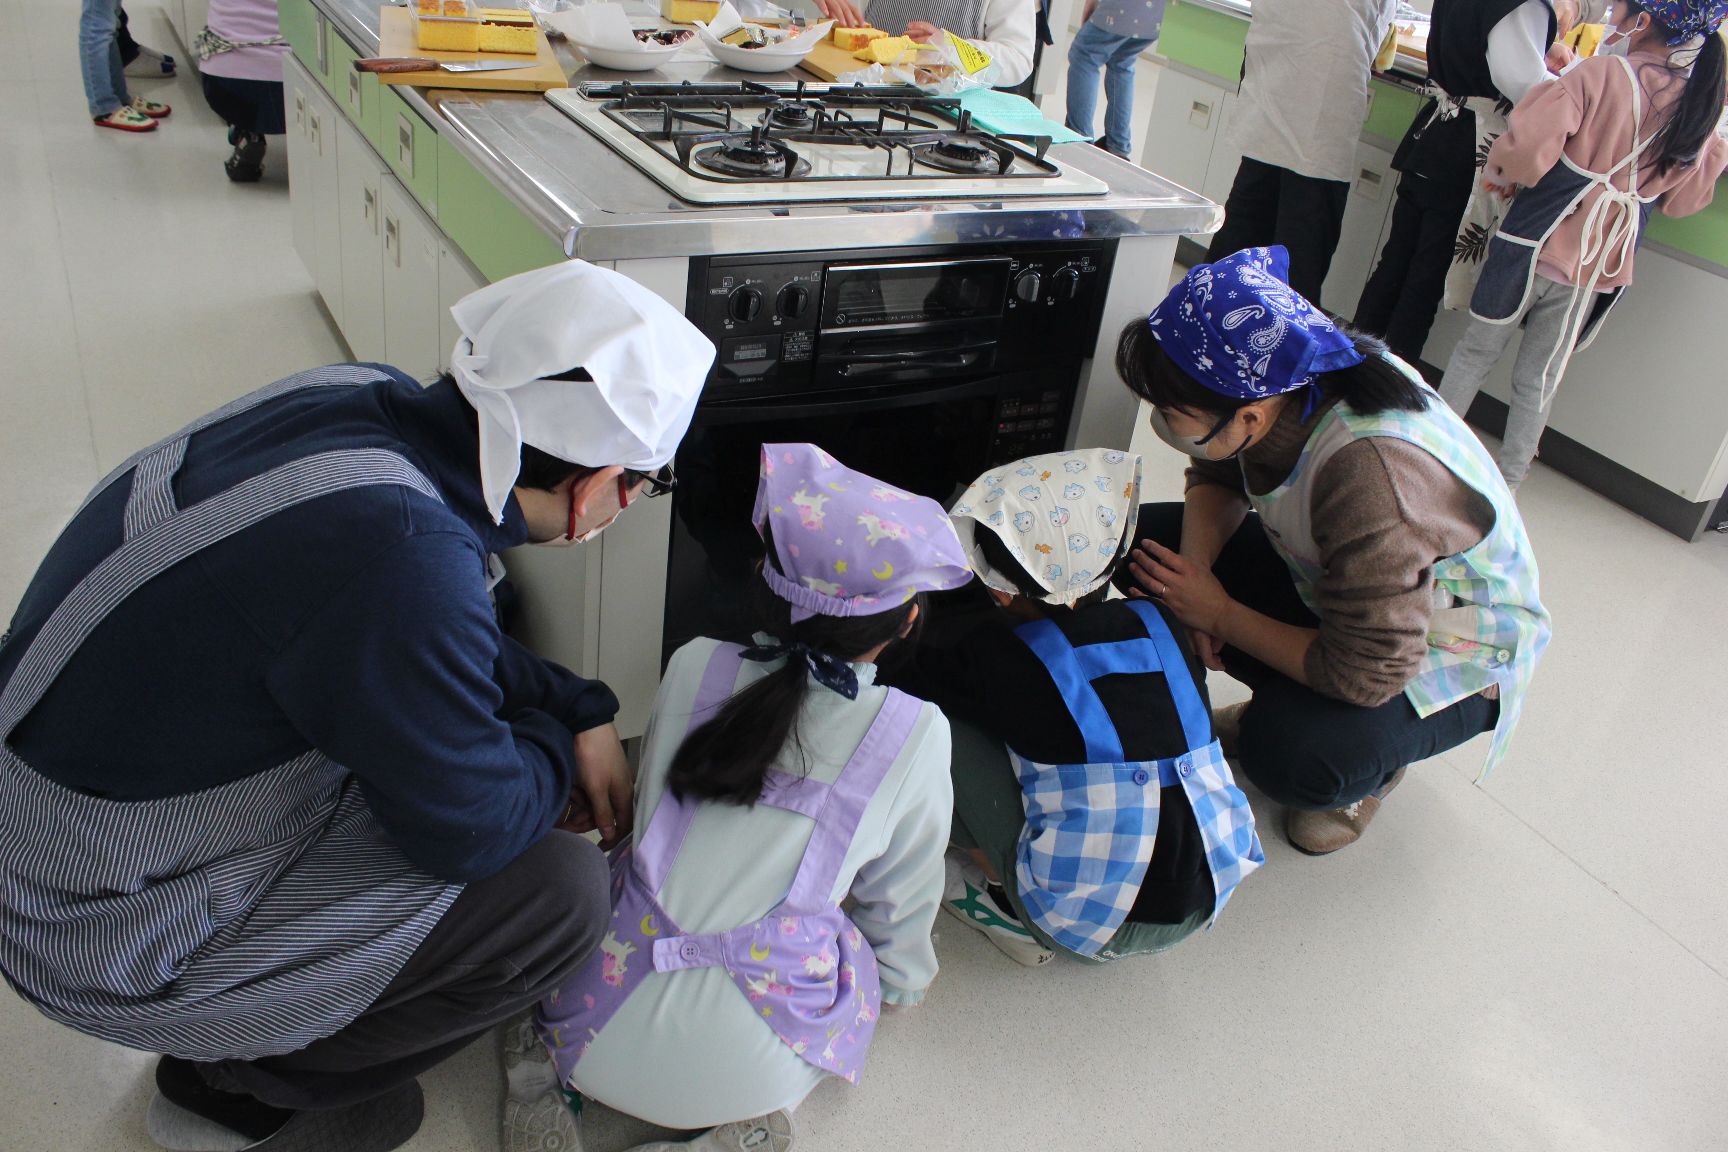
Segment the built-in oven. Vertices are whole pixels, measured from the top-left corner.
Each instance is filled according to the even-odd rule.
[[[744,640],[751,630],[751,586],[762,547],[750,523],[763,443],[815,442],[846,465],[947,504],[982,471],[995,464],[1066,445],[1083,363],[1095,344],[1114,248],[1111,241],[998,246],[982,257],[966,250],[906,250],[730,257],[691,261],[688,314],[720,350],[690,431],[678,452],[663,638],[663,659],[696,635]]]

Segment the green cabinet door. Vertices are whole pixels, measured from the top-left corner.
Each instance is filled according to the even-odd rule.
[[[407,104],[392,86],[380,85],[379,151],[406,188],[435,221],[438,217],[438,185],[439,137],[435,129]]]

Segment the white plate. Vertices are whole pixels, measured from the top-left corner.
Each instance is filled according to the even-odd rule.
[[[572,40],[575,45],[590,62],[599,67],[619,71],[647,71],[667,63],[683,49],[688,46],[689,42],[671,46],[653,45],[643,45],[637,50],[610,49],[591,46]]]
[[[799,65],[812,49],[787,51],[776,46],[748,49],[709,41],[706,45],[711,54],[724,66],[744,71],[763,73],[784,71]]]

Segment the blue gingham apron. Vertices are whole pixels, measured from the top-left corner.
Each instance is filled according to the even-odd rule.
[[[1035,621],[1015,630],[1050,673],[1084,739],[1087,763],[1052,765],[1030,761],[1009,750],[1022,787],[1027,822],[1017,848],[1016,883],[1029,917],[1056,942],[1080,955],[1093,956],[1113,938],[1133,906],[1155,846],[1163,787],[1180,785],[1192,806],[1215,888],[1214,920],[1237,885],[1265,861],[1250,807],[1233,779],[1218,743],[1212,737],[1209,716],[1180,647],[1161,614],[1148,603],[1127,602],[1146,627],[1147,637],[1074,647],[1052,620]],[[1188,753],[1164,760],[1126,761],[1118,732],[1091,683],[1107,675],[1163,672],[1183,728]]]
[[[397,453],[377,448],[319,453],[272,469],[187,508],[177,508],[172,483],[193,433],[261,403],[304,388],[355,386],[387,378],[376,370],[346,364],[292,377],[235,402],[126,462],[97,487],[96,494],[130,473],[121,546],[92,570],[45,621],[0,693],[0,968],[18,993],[55,1020],[102,1039],[194,1060],[248,1059],[294,1051],[349,1024],[375,1000],[461,891],[415,868],[390,840],[347,771],[314,749],[276,767],[205,790],[148,801],[114,801],[63,787],[32,769],[6,742],[90,634],[130,594],[174,565],[284,509],[336,492],[371,485],[399,485],[441,500],[434,485]]]

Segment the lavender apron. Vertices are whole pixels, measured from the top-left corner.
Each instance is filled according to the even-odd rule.
[[[921,708],[916,700],[890,689],[888,699],[838,778],[831,785],[771,770],[758,803],[807,815],[817,823],[786,898],[763,918],[720,933],[686,935],[657,901],[700,803],[665,791],[639,843],[620,845],[612,857],[613,922],[595,956],[540,1005],[539,1028],[565,1084],[591,1043],[649,973],[721,966],[783,1042],[810,1064],[856,1083],[873,1034],[882,996],[874,953],[861,932],[830,897],[864,810],[907,741]],[[712,716],[731,694],[741,662],[739,647],[721,644],[705,670],[691,718],[691,731]]]

